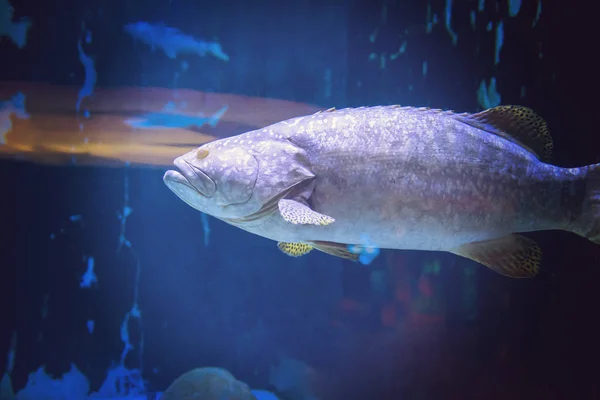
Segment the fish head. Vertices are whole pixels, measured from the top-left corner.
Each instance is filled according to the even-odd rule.
[[[305,150],[289,141],[284,135],[278,135],[277,124],[272,127],[210,142],[175,159],[174,164],[178,171],[170,170],[165,173],[163,181],[179,198],[197,210],[229,222],[236,221],[237,225],[252,221],[260,221],[276,212],[278,200],[286,196],[294,196],[309,197],[315,177],[311,170],[309,161]],[[249,220],[244,222],[239,219]]]
[[[253,195],[259,172],[259,165],[253,154],[247,149],[241,146],[222,146],[216,141],[204,145],[175,159],[174,164],[177,170],[170,170],[165,173],[163,180],[167,187],[186,203],[195,209],[218,218],[239,218],[252,214],[260,209],[260,205],[253,201]]]

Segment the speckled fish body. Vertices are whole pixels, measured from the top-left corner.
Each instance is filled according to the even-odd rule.
[[[373,107],[325,112],[281,122],[259,130],[209,144],[206,148],[242,146],[254,151],[259,162],[261,179],[254,188],[284,186],[281,178],[297,167],[314,173],[314,188],[309,198],[314,211],[334,217],[335,223],[323,226],[289,224],[275,213],[253,222],[238,224],[242,228],[273,240],[289,242],[317,240],[345,243],[360,243],[361,234],[366,234],[381,248],[432,250],[450,250],[464,243],[485,240],[515,232],[560,228],[568,221],[560,205],[562,183],[573,179],[573,173],[541,162],[523,148],[509,141],[460,122],[451,113],[394,107]]]
[[[589,238],[596,234],[596,223],[582,225],[581,220],[589,206],[585,201],[592,195],[587,184],[590,167],[562,168],[541,161],[533,150],[480,118],[448,111],[394,106],[379,106],[325,111],[277,123],[259,130],[209,143],[199,148],[214,157],[230,152],[220,160],[199,166],[197,152],[190,152],[174,162],[183,173],[193,165],[215,179],[215,187],[231,193],[231,185],[244,186],[243,203],[225,206],[227,213],[187,201],[191,205],[252,233],[280,242],[297,243],[321,241],[344,244],[358,244],[366,234],[377,247],[393,249],[436,250],[453,251],[463,245],[505,237],[513,233],[555,229],[571,230]],[[305,223],[286,218],[277,202],[283,198],[296,199],[320,215],[332,218],[325,223]],[[228,169],[228,164],[239,164],[239,169]],[[235,178],[245,171],[244,179]]]

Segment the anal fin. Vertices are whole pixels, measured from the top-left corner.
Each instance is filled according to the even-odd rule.
[[[535,241],[520,235],[512,234],[507,236],[496,239],[485,241],[465,244],[450,252],[457,255],[468,258],[484,265],[496,272],[505,276],[516,278],[530,278],[538,275],[541,258],[541,249]]]
[[[279,242],[277,245],[280,250],[284,253],[289,256],[296,257],[302,256],[307,254],[313,250],[313,246],[305,243],[299,243]]]
[[[316,242],[305,243],[297,242],[293,243],[289,242],[278,242],[277,246],[285,254],[292,257],[299,257],[307,254],[315,249],[330,255],[353,261],[359,261],[360,254],[353,253],[349,250],[347,245],[333,242],[321,241],[314,241]]]
[[[361,254],[352,253],[349,249],[347,244],[342,244],[334,242],[322,241],[315,241],[311,243],[315,249],[330,255],[353,261],[358,261]]]

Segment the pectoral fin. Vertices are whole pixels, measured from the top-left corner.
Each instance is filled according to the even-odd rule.
[[[333,218],[319,213],[313,210],[307,205],[291,199],[281,199],[278,203],[279,211],[284,220],[290,223],[295,224],[329,225],[335,221]]]
[[[535,241],[520,235],[514,234],[492,240],[465,244],[450,252],[478,262],[484,265],[502,275],[514,278],[530,278],[538,275],[541,258],[541,250]]]

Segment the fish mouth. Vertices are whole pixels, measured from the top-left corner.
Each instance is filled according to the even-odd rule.
[[[183,196],[190,196],[190,191],[208,198],[212,197],[216,191],[216,185],[214,181],[202,171],[198,168],[181,158],[177,158],[174,162],[175,167],[180,171],[168,170],[165,174],[163,178],[164,183],[176,194],[183,199]]]
[[[163,177],[163,181],[166,185],[177,197],[190,206],[195,209],[198,209],[195,199],[199,198],[198,197],[198,192],[187,180],[182,174],[177,171],[172,170],[168,170]]]

